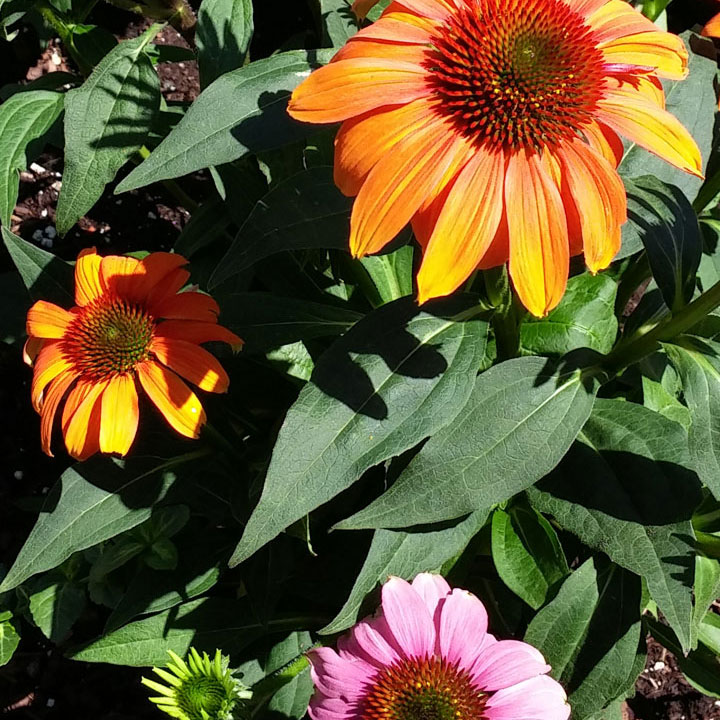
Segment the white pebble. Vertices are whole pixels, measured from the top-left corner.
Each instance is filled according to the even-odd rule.
[[[664,669],[665,667],[665,663],[661,661],[658,661],[654,664],[653,669],[655,671],[660,671]]]
[[[24,474],[22,470],[16,470],[13,474],[14,478],[19,481],[23,479]]]

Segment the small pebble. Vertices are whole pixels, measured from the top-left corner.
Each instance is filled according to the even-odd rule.
[[[665,667],[665,663],[661,661],[657,661],[653,666],[653,670],[657,672],[663,670]]]
[[[30,170],[37,174],[41,174],[46,172],[46,169],[42,166],[34,162],[30,164]]]
[[[22,470],[18,470],[14,471],[13,476],[15,479],[19,481],[23,479],[24,474]]]

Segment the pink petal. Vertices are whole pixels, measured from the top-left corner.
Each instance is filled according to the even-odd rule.
[[[547,675],[541,675],[530,679],[508,688],[499,691],[489,697],[485,710],[485,720],[567,720],[570,715],[570,707],[567,703],[565,693],[561,685]]]
[[[341,656],[354,655],[373,665],[375,668],[382,669],[400,661],[402,657],[402,652],[389,628],[386,619],[382,616],[375,618],[369,618],[358,623],[352,630],[350,635],[339,646]]]
[[[435,618],[435,615],[439,601],[451,593],[451,589],[448,583],[441,575],[428,573],[421,573],[416,576],[412,582],[412,587],[420,596],[425,602],[429,610],[431,617]]]
[[[389,627],[399,646],[407,657],[425,657],[434,654],[436,634],[434,624],[424,600],[405,580],[397,577],[391,577],[382,588],[382,608]]]
[[[360,659],[350,660],[342,658],[331,648],[322,647],[311,650],[307,655],[311,663],[311,674],[315,687],[330,697],[336,697],[348,703],[354,702],[364,695],[367,686],[377,671],[369,664]]]
[[[547,673],[551,669],[540,652],[532,646],[524,642],[512,640],[504,640],[484,649],[472,670],[472,675],[482,690],[490,691],[503,689],[537,676]]]
[[[438,635],[440,653],[442,657],[464,669],[470,669],[480,654],[487,636],[488,618],[487,613],[481,601],[470,592],[455,588],[445,599],[441,605],[440,627]]]
[[[308,706],[308,714],[312,720],[351,720],[356,717],[353,706],[338,698],[328,696],[316,688]]]

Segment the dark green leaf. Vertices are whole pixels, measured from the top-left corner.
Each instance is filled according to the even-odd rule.
[[[614,312],[617,284],[607,274],[592,275],[587,273],[571,278],[568,282],[567,289],[559,305],[544,318],[528,318],[521,324],[521,346],[526,353],[541,355],[562,355],[580,348],[589,348],[605,354],[611,350],[617,335],[618,324]]]
[[[140,524],[151,516],[153,505],[163,499],[175,479],[175,475],[155,459],[151,461],[139,459],[122,463],[104,458],[95,458],[67,469],[49,494],[39,518],[10,570],[0,586],[0,591],[12,589],[33,575],[56,567],[78,550],[83,550]]]
[[[412,271],[413,257],[413,249],[412,245],[406,245],[393,252],[381,255],[366,256],[359,261],[370,276],[376,289],[381,304],[393,301],[412,293],[413,285]]]
[[[357,32],[358,28],[357,18],[351,8],[353,0],[316,0],[319,5],[322,29],[322,41],[324,46],[337,48],[343,46],[348,39]]]
[[[572,443],[593,408],[594,384],[584,379],[580,370],[562,370],[552,362],[534,356],[506,361],[481,374],[477,380],[470,399],[451,424],[435,434],[415,457],[394,485],[376,501],[338,526],[344,529],[387,527],[403,527],[450,519],[506,500],[530,486],[555,467]]]
[[[700,499],[698,479],[688,467],[689,462],[686,433],[680,425],[639,405],[618,400],[598,400],[591,416],[576,443],[555,472],[527,493],[536,509],[553,515],[562,527],[578,535],[584,543],[606,554],[616,563],[645,578],[652,597],[668,620],[678,631],[686,648],[690,646],[691,600],[694,566],[692,514]]]
[[[413,532],[382,530],[375,531],[367,557],[345,604],[333,621],[319,632],[326,634],[333,634],[347,629],[356,622],[364,598],[379,584],[383,582],[391,575],[410,580],[422,572],[438,572],[444,563],[460,554],[475,534],[480,530],[487,520],[487,512],[476,512],[451,527]]]
[[[72,289],[74,285],[74,271],[72,266],[56,256],[35,246],[10,232],[6,227],[0,228],[5,245],[32,299],[37,300],[42,299],[54,302],[61,305],[70,306],[74,304]]]
[[[65,234],[94,204],[120,168],[145,143],[160,103],[160,87],[157,74],[144,50],[161,26],[153,26],[137,38],[123,42],[105,56],[84,84],[79,88],[68,92],[65,99],[65,165],[62,188],[58,199],[57,216],[57,227],[60,234]]]
[[[716,498],[720,500],[720,360],[709,348],[699,341],[695,342],[688,340],[684,347],[667,344],[665,348],[667,354],[682,380],[683,392],[692,420],[689,432],[689,448],[694,468],[700,477]]]
[[[291,720],[299,720],[305,716],[310,698],[314,688],[308,665],[303,670],[282,686],[273,696],[268,705],[268,716],[276,718],[287,718]],[[312,640],[309,632],[295,632],[281,642],[274,646],[269,655],[266,665],[266,674],[271,674],[281,670],[285,666],[300,656],[312,647]]]
[[[6,665],[11,659],[20,641],[20,637],[15,627],[14,623],[7,619],[0,621],[0,666]]]
[[[492,528],[492,557],[499,576],[510,589],[534,609],[540,608],[546,601],[550,588],[569,573],[567,562],[556,533],[547,521],[533,509],[518,503],[512,506],[509,512],[498,509],[493,513]]]
[[[262,259],[282,251],[318,248],[347,248],[352,201],[340,193],[333,180],[332,168],[321,166],[298,173],[276,185],[258,202],[239,232],[232,245],[217,267],[210,281],[210,288],[218,285]]]
[[[223,303],[222,323],[244,339],[247,352],[257,352],[302,340],[342,334],[362,318],[360,314],[345,308],[291,298],[285,298],[267,293],[237,293],[225,297]]]
[[[191,645],[202,651],[213,653],[217,647],[230,654],[240,651],[251,642],[268,633],[297,628],[298,619],[274,620],[265,625],[255,618],[247,600],[233,600],[221,598],[203,598],[188,602],[159,614],[133,622],[96,640],[69,654],[72,659],[87,662],[98,662],[139,667],[158,665],[162,667],[167,661],[167,651],[172,650],[183,658]]]
[[[696,215],[688,200],[677,187],[665,183],[651,176],[644,176],[626,182],[628,193],[628,227],[634,228],[646,250],[654,278],[668,307],[674,312],[680,309],[692,298],[695,288],[696,276],[702,254],[703,246]]]
[[[197,170],[230,162],[250,152],[258,152],[281,146],[302,138],[308,134],[308,128],[292,120],[286,112],[287,101],[292,91],[315,67],[325,64],[332,57],[333,51],[291,51],[260,60],[221,76],[201,93],[180,122],[145,162],[128,175],[118,186],[116,192],[123,192],[162,180],[181,176]]]
[[[39,90],[18,93],[0,105],[0,222],[7,227],[10,223],[10,217],[16,205],[19,186],[19,172],[25,169],[27,164],[26,151],[28,144],[44,135],[52,126],[63,110],[64,97],[61,93]]]
[[[203,0],[198,15],[196,38],[201,84],[204,88],[222,74],[242,67],[246,58],[253,32],[253,10],[251,0]]]
[[[664,83],[666,91],[666,108],[672,114],[685,126],[699,145],[704,162],[706,164],[711,154],[713,135],[713,123],[707,120],[715,115],[717,107],[714,85],[717,69],[716,62],[691,51],[689,59],[689,75],[685,80]],[[703,181],[680,170],[635,144],[629,144],[619,169],[623,177],[632,178],[644,175],[650,175],[661,181],[675,184],[688,198],[694,198]],[[693,45],[701,41],[690,32],[684,32],[681,36],[687,45]]]
[[[260,502],[251,517],[230,564],[238,564],[294,522],[354,483],[369,467],[404,452],[448,423],[460,410],[471,392],[475,373],[485,353],[488,325],[475,317],[472,299],[465,296],[419,308],[410,297],[395,301],[366,316],[322,356],[309,383],[290,410],[277,440]]]
[[[79,619],[85,607],[86,601],[86,595],[84,589],[70,582],[61,582],[48,576],[42,578],[29,597],[29,607],[33,620],[47,638],[57,644],[66,638],[75,622]]]

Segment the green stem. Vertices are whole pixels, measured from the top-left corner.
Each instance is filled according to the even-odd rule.
[[[648,332],[625,343],[620,343],[607,357],[602,364],[605,369],[615,373],[647,356],[657,350],[659,343],[670,340],[680,334],[690,329],[708,315],[711,311],[720,306],[720,281],[672,316],[662,321]]]
[[[522,311],[516,305],[505,265],[482,272],[488,297],[495,310],[492,320],[492,324],[497,346],[497,355],[499,360],[505,360],[517,357],[520,347],[520,326],[522,318]]]

